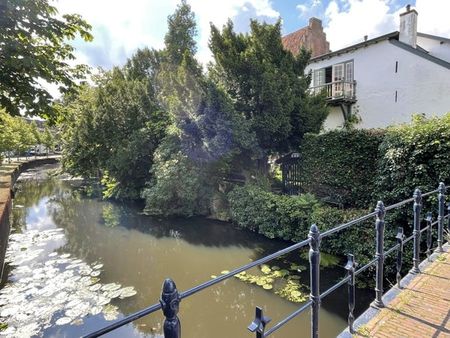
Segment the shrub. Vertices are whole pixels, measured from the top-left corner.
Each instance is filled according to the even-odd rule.
[[[231,217],[232,221],[239,226],[262,234],[270,238],[281,238],[296,241],[306,238],[311,222],[311,217],[313,210],[319,206],[319,202],[312,195],[308,194],[297,196],[289,196],[279,195],[269,192],[258,186],[254,185],[248,185],[241,187],[235,187],[228,195]]]
[[[374,187],[377,162],[378,147],[382,141],[383,132],[378,130],[338,130],[319,135],[307,134],[300,147],[301,157],[301,187],[303,191],[315,194],[320,197],[328,197],[347,207],[367,207],[372,201],[372,192]]]
[[[436,189],[440,181],[450,184],[450,112],[442,118],[435,117],[427,119],[419,115],[414,116],[412,123],[388,128],[387,132],[379,148],[376,188],[376,194],[382,197],[385,203],[393,203],[411,197],[415,187],[421,188],[423,192]]]

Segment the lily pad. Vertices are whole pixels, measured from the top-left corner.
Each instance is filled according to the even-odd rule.
[[[72,318],[68,317],[61,317],[63,318],[59,318],[55,323],[57,325],[64,325],[69,324],[72,320]]]

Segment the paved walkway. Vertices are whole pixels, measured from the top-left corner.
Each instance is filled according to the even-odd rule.
[[[359,328],[358,333],[353,336],[356,337],[416,338],[437,338],[450,337],[450,252],[446,252],[439,257],[429,266],[422,271],[422,274],[417,277],[385,308],[365,325]]]

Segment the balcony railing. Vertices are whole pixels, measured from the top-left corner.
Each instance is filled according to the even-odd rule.
[[[340,80],[341,81],[336,81],[316,86],[314,86],[309,89],[311,94],[319,94],[325,92],[326,94],[326,99],[330,101],[344,100],[351,101],[356,101],[356,81],[352,81]]]

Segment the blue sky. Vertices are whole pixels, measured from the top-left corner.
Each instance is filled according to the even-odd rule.
[[[209,35],[209,22],[221,27],[230,17],[235,24],[236,29],[242,32],[247,31],[250,18],[268,22],[275,22],[278,18],[282,18],[284,35],[307,25],[310,17],[314,16],[322,20],[325,31],[332,50],[336,50],[360,41],[367,35],[372,38],[398,29],[398,17],[408,2],[419,11],[418,30],[427,33],[450,37],[450,26],[448,18],[450,11],[450,0],[418,0],[412,1],[396,0],[277,0],[187,0],[196,15],[199,34],[197,38],[198,44],[198,59],[202,62],[211,61],[211,56],[207,46]],[[87,43],[77,40],[73,43],[76,48],[77,62],[88,64],[93,67],[101,67],[108,69],[115,65],[122,65],[133,53],[138,48],[146,46],[159,49],[163,47],[164,35],[167,29],[166,20],[168,15],[173,13],[179,0],[59,0],[54,3],[61,13],[80,13],[93,27],[94,42]]]

